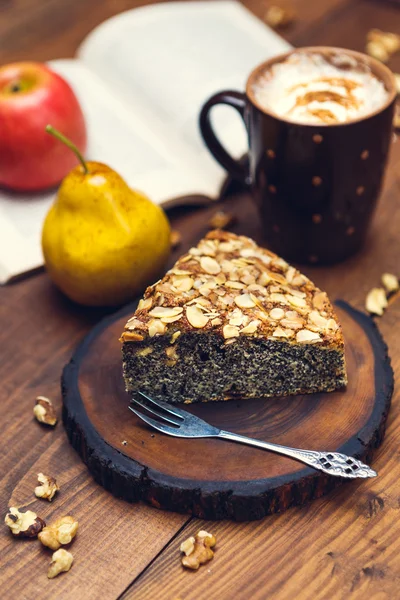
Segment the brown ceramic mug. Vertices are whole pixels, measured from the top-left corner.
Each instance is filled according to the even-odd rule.
[[[234,91],[222,91],[211,97],[201,110],[200,127],[204,141],[215,158],[228,172],[231,177],[242,182],[251,189],[260,210],[266,242],[271,249],[292,261],[328,264],[342,260],[356,252],[364,241],[380,192],[391,139],[393,114],[396,97],[395,81],[391,71],[375,59],[354,51],[324,47],[300,48],[301,52],[319,53],[326,57],[338,53],[355,58],[357,63],[368,66],[372,72],[384,85],[388,93],[387,101],[376,111],[360,118],[343,123],[325,124],[305,124],[287,120],[258,105],[253,92],[253,86],[258,77],[274,64],[284,60],[291,52],[268,60],[253,70],[248,79],[245,93]],[[228,154],[215,135],[210,118],[211,107],[218,104],[233,106],[241,115],[248,133],[249,151],[244,161],[237,161]]]

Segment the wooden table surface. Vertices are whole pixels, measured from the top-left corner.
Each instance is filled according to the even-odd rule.
[[[0,469],[1,515],[13,504],[36,510],[47,520],[70,513],[80,521],[80,529],[72,548],[75,560],[72,570],[52,581],[45,577],[50,556],[38,542],[13,540],[6,526],[0,529],[0,596],[4,599],[172,599],[316,599],[373,598],[377,600],[400,598],[400,391],[395,391],[385,440],[373,463],[380,476],[374,480],[349,483],[319,501],[252,523],[202,522],[185,515],[162,512],[144,505],[130,505],[113,497],[94,482],[68,442],[61,424],[48,432],[32,420],[32,407],[36,394],[52,397],[60,414],[60,373],[76,344],[105,311],[84,309],[72,304],[53,287],[46,274],[42,273],[0,289],[1,328],[0,399],[2,409]],[[0,0],[0,63],[26,59],[42,60],[72,56],[85,35],[96,25],[113,14],[144,3],[131,0]],[[361,254],[333,268],[305,268],[305,272],[334,298],[342,297],[361,309],[368,289],[379,284],[381,272],[400,272],[400,144],[394,139],[385,187],[368,241]],[[382,0],[295,0],[300,17],[285,35],[293,45],[334,45],[363,50],[367,30],[374,27],[400,33],[400,7]],[[197,572],[188,572],[180,566],[179,543],[201,528],[211,531],[219,539],[214,560]],[[170,214],[173,226],[183,232],[183,244],[170,261],[206,231],[207,220],[216,207],[176,210]],[[379,325],[389,347],[396,378],[400,372],[400,343],[399,339],[400,295],[396,295]],[[255,210],[248,196],[238,194],[227,199],[225,204],[239,217],[235,230],[263,241]],[[32,499],[37,472],[56,475],[62,490],[53,504]],[[262,0],[248,0],[244,3],[259,17],[266,11]],[[400,55],[393,57],[389,65],[400,72]]]

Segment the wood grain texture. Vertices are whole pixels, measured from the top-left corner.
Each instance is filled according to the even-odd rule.
[[[84,340],[63,372],[63,419],[69,439],[97,481],[116,496],[131,501],[143,500],[153,506],[209,519],[255,520],[320,497],[345,481],[339,478],[333,478],[285,457],[236,444],[223,443],[219,440],[202,439],[188,440],[166,436],[148,428],[139,418],[127,412],[129,400],[121,376],[121,349],[117,337],[137,303],[102,321]],[[375,449],[382,442],[393,389],[393,378],[385,345],[371,319],[342,303],[336,310],[344,333],[349,384],[345,390],[329,393],[263,400],[233,400],[229,402],[201,404],[185,407],[190,412],[224,430],[291,447],[337,451],[369,462]]]
[[[0,530],[1,569],[0,574],[1,595],[5,600],[41,598],[73,599],[89,597],[91,584],[94,588],[93,596],[116,599],[129,582],[134,582],[127,595],[136,599],[186,600],[203,596],[220,600],[253,598],[337,600],[371,597],[377,600],[398,598],[400,571],[399,479],[400,395],[396,388],[385,441],[374,464],[381,475],[375,481],[354,483],[302,509],[297,509],[250,524],[192,522],[181,538],[197,529],[210,527],[219,538],[215,560],[197,573],[186,573],[180,566],[178,547],[180,538],[171,541],[166,552],[156,559],[157,553],[186,521],[183,517],[117,501],[93,482],[58,424],[56,431],[45,431],[30,419],[35,394],[46,394],[54,398],[60,411],[59,380],[61,370],[78,341],[105,312],[78,308],[66,300],[50,284],[44,273],[0,289],[1,401],[0,508],[3,515],[10,500],[23,503],[28,499],[38,471],[49,467],[62,483],[61,495],[52,505],[44,504],[47,513],[57,515],[60,507],[79,516],[82,526],[74,545],[77,560],[70,573],[48,583],[45,576],[48,560],[47,551],[37,551],[37,543],[12,540],[3,526]],[[73,56],[80,42],[93,27],[112,14],[146,3],[129,0],[4,0],[0,2],[0,63],[25,59],[42,60]],[[327,270],[307,267],[307,274],[333,298],[341,297],[362,309],[367,291],[378,284],[382,271],[399,272],[400,232],[400,151],[398,141],[394,144],[385,187],[365,250],[347,262]],[[366,32],[373,26],[400,33],[398,5],[378,0],[296,0],[300,19],[283,35],[295,45],[331,44],[363,50]],[[216,206],[203,209],[179,209],[170,213],[173,226],[183,233],[182,245],[171,258],[171,262],[206,232],[208,220]],[[252,236],[263,243],[256,211],[248,196],[238,194],[227,199],[225,206],[239,217],[234,231]],[[380,322],[392,359],[396,378],[400,378],[400,344],[397,337],[400,306],[398,295]],[[265,12],[265,0],[246,0],[245,4],[261,17]],[[389,66],[400,73],[400,53],[392,57]]]

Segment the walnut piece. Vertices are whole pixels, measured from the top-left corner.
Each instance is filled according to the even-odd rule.
[[[63,545],[69,544],[76,535],[78,528],[78,522],[71,516],[66,516],[56,520],[54,524],[45,527],[38,536],[39,539],[43,545],[53,550],[58,550]]]
[[[236,220],[235,216],[231,213],[220,210],[215,213],[210,219],[208,224],[211,229],[224,229],[232,225]]]
[[[371,29],[367,35],[367,39],[366,52],[371,56],[383,62],[387,62],[392,55],[400,49],[400,36],[390,32],[384,32],[378,29]]]
[[[179,231],[175,230],[171,230],[170,236],[170,240],[171,248],[174,249],[178,247],[181,243],[182,239],[182,237]]]
[[[271,5],[267,10],[264,16],[264,19],[267,24],[274,28],[285,27],[293,23],[295,19],[296,15],[295,10],[290,6],[285,6]]]
[[[382,282],[383,285],[388,295],[389,294],[393,293],[399,290],[400,286],[398,277],[396,275],[389,273],[384,273],[381,278]]]
[[[41,485],[35,487],[34,493],[38,498],[42,498],[46,499],[51,502],[54,496],[59,489],[55,478],[46,475],[42,473],[38,473],[38,481]]]
[[[183,566],[196,571],[202,563],[203,565],[213,559],[214,553],[212,549],[216,544],[216,538],[211,534],[203,530],[202,530],[197,533],[195,537],[192,536],[183,542],[180,547],[180,551],[186,555],[181,558]]]
[[[368,294],[366,298],[366,309],[369,313],[377,315],[382,316],[387,305],[387,300],[384,288],[373,288]]]
[[[383,44],[375,41],[371,41],[366,44],[365,50],[367,54],[376,59],[384,63],[388,62],[390,56]]]
[[[47,577],[50,579],[55,577],[62,572],[66,572],[70,570],[73,562],[73,555],[65,549],[60,549],[53,553],[52,558],[48,572]]]
[[[38,536],[39,532],[45,527],[46,523],[32,511],[21,512],[15,507],[10,507],[5,519],[5,523],[16,537],[21,537],[32,538]]]
[[[57,422],[57,417],[53,406],[51,400],[43,396],[39,396],[36,398],[35,405],[33,411],[35,418],[41,423],[51,426],[55,426]]]

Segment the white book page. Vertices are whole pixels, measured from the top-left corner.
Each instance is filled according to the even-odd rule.
[[[156,127],[152,119],[145,119],[137,108],[138,102],[135,98],[132,104],[124,102],[120,95],[116,95],[111,86],[79,60],[58,60],[50,62],[50,66],[67,80],[75,90],[84,113],[88,130],[88,148],[86,155],[88,159],[103,162],[118,172],[131,187],[144,191],[155,203],[162,203],[170,199],[199,191],[196,186],[201,180],[196,171],[192,172],[190,164],[186,159],[185,145],[169,126]]]
[[[223,0],[208,2],[171,2],[139,8],[120,14],[101,25],[90,34],[78,53],[86,64],[114,89],[120,91],[120,97],[149,121],[161,127],[165,121],[190,147],[191,158],[213,183],[214,194],[226,174],[206,151],[198,127],[198,116],[202,105],[213,93],[225,89],[243,90],[249,73],[256,65],[272,56],[289,50],[291,46],[254,16],[238,2]],[[247,147],[247,138],[239,116],[231,108],[217,107],[213,112],[213,120],[222,140],[235,157],[243,154]]]

